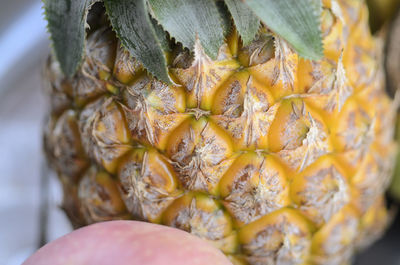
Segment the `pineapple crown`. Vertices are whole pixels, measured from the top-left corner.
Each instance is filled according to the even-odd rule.
[[[165,53],[168,49],[168,42],[173,40],[193,52],[195,42],[199,42],[207,55],[213,59],[217,57],[218,51],[234,23],[244,45],[248,44],[254,40],[262,24],[287,41],[302,58],[316,60],[322,57],[323,51],[322,40],[320,28],[320,13],[322,9],[321,0],[104,0],[100,1],[92,0],[43,0],[48,27],[51,37],[55,54],[65,75],[69,77],[73,76],[79,67],[84,56],[85,38],[88,12],[95,2],[103,2],[107,15],[112,27],[121,43],[135,59],[141,62],[148,72],[165,83],[172,83],[168,73],[166,57]]]

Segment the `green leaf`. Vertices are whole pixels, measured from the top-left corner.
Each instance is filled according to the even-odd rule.
[[[170,43],[167,34],[164,30],[161,25],[159,25],[155,19],[151,18],[150,18],[152,23],[157,37],[160,42],[161,48],[165,51],[167,52],[171,50],[170,47]]]
[[[320,17],[322,10],[322,0],[313,0],[311,1],[314,7],[314,9],[317,13],[318,17],[320,18]]]
[[[214,59],[217,57],[219,48],[223,44],[224,38],[222,20],[218,12],[218,9],[214,0],[149,0],[149,2],[155,17],[167,32],[185,47],[193,50],[196,38],[198,37],[203,48],[207,55]]]
[[[92,0],[82,0],[78,1],[70,0],[43,0],[45,12],[45,16],[48,22],[48,29],[51,35],[54,50],[56,57],[60,64],[62,70],[66,76],[70,77],[74,75],[82,60],[84,53],[85,33],[85,29],[87,14]]]
[[[260,26],[260,21],[258,17],[251,11],[249,7],[240,0],[224,0],[233,18],[234,22],[239,34],[243,40],[243,44],[246,45],[253,41],[257,33]]]
[[[288,42],[297,52],[301,56],[307,59],[319,60],[323,55],[323,50],[320,26],[320,13],[317,7],[320,5],[319,0],[245,0],[245,2],[252,10],[266,25],[270,29]]]
[[[141,62],[150,73],[162,81],[171,84],[172,82],[169,77],[167,67],[166,59],[159,39],[151,21],[148,12],[145,0],[104,0],[105,5],[111,24],[122,44],[130,53],[134,57]]]
[[[232,26],[232,18],[230,13],[228,9],[223,0],[217,0],[216,3],[219,13],[222,19],[221,21],[222,23],[223,28],[224,36],[225,37],[229,36]]]

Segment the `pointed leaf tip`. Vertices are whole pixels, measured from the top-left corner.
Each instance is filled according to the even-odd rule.
[[[69,77],[73,76],[81,63],[84,53],[85,32],[86,20],[88,11],[93,0],[83,0],[79,1],[65,0],[43,0],[45,13],[45,17],[48,22],[48,27],[51,37],[55,54],[62,70],[65,75]]]
[[[243,41],[243,44],[246,45],[253,41],[258,31],[260,26],[260,22],[259,18],[255,15],[247,5],[240,0],[224,0],[232,16],[235,25]]]
[[[320,18],[321,0],[245,0],[245,2],[250,8],[266,25],[269,28],[289,43],[297,52],[301,56],[307,59],[318,60],[323,57],[323,49],[321,32],[320,27]]]
[[[149,16],[145,0],[132,0],[128,1],[122,0],[104,0],[106,10],[112,26],[122,44],[130,53],[134,57],[140,61],[149,72],[157,78],[166,83],[171,84],[172,82],[168,74],[166,59],[162,49],[161,40],[157,39],[160,34],[159,29],[155,30],[152,22]]]

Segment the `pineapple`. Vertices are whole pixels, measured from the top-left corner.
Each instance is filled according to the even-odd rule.
[[[45,66],[46,90],[50,100],[51,110],[44,132],[44,144],[49,164],[56,171],[64,189],[63,208],[75,227],[108,220],[133,219],[162,224],[182,229],[208,241],[225,253],[236,264],[349,264],[355,251],[365,248],[383,233],[390,216],[385,205],[384,193],[389,182],[396,152],[393,136],[397,100],[393,101],[386,95],[381,60],[381,42],[370,35],[366,5],[360,0],[324,1],[320,19],[324,51],[322,60],[304,60],[284,38],[263,25],[253,40],[245,45],[233,25],[215,60],[207,55],[199,40],[195,42],[193,53],[170,40],[171,49],[166,53],[168,72],[173,82],[169,85],[150,75],[141,62],[130,55],[111,29],[102,9],[89,20],[84,59],[77,73],[71,79],[64,76],[55,57],[51,55]]]

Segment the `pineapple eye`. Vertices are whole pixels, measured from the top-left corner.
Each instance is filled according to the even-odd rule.
[[[167,161],[165,157],[154,150],[136,149],[124,157],[119,168],[118,175],[120,183],[121,194],[129,212],[138,219],[155,222],[159,222],[163,211],[170,205],[173,200],[181,194],[178,189],[178,184],[175,172]]]
[[[108,174],[103,171],[99,171],[94,168],[90,168],[84,175],[79,183],[78,192],[78,196],[82,205],[82,210],[84,217],[88,223],[91,223],[116,219],[127,219],[131,218],[126,209],[125,205],[120,196],[116,181]]]
[[[223,207],[213,199],[203,194],[187,193],[173,202],[163,216],[162,223],[174,227],[187,231],[209,241],[212,244],[218,248],[228,253],[234,252],[237,248],[237,238],[236,233],[232,231],[232,221],[229,215],[223,211]]]
[[[223,199],[223,204],[232,215],[238,226],[242,226],[252,222],[273,211],[290,204],[288,185],[285,172],[281,164],[271,156],[247,152],[237,158],[232,166],[228,170],[220,182],[220,192]]]
[[[335,160],[328,156],[321,156],[316,162],[312,164],[303,171],[299,175],[295,176],[291,184],[291,194],[294,201],[297,205],[296,207],[301,210],[304,214],[319,226],[330,220],[332,216],[336,213],[349,202],[350,194],[350,188],[347,179],[346,173]]]
[[[116,57],[113,70],[113,75],[117,80],[123,84],[128,85],[132,85],[133,81],[143,75],[144,69],[141,63],[137,60],[130,56],[129,52],[125,50],[118,41],[117,46]]]
[[[304,218],[291,209],[283,208],[283,209],[273,212],[245,226],[239,230],[239,241],[242,245],[242,250],[246,260],[251,264],[283,264],[303,264],[307,258],[311,245],[309,241],[311,236],[309,228]]]
[[[327,224],[314,235],[312,242],[312,260],[317,264],[330,264],[337,261],[338,256],[348,255],[351,253],[353,245],[359,235],[358,234],[358,223],[357,214],[350,206],[345,206],[342,210],[335,214]]]

